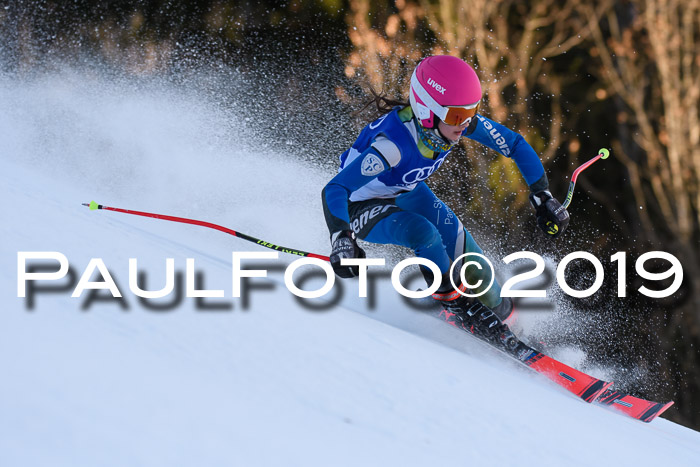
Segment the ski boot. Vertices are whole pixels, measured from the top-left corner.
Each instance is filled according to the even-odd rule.
[[[512,350],[517,346],[519,341],[503,321],[511,316],[513,309],[512,299],[504,297],[499,305],[492,310],[477,300],[455,293],[446,294],[434,293],[433,297],[444,306],[446,310],[454,315],[459,326],[472,333],[496,345],[500,345],[507,350]]]
[[[509,297],[503,297],[500,303],[496,306],[491,309],[503,323],[509,324],[509,321],[514,318],[514,305],[512,299]]]
[[[478,301],[474,301],[467,309],[462,312],[464,324],[470,325],[474,327],[474,333],[481,336],[492,343],[499,344],[507,350],[511,350],[515,348],[519,341],[510,329],[508,325],[503,322],[495,312]]]

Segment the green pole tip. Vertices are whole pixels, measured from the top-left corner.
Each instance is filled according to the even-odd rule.
[[[600,156],[601,154],[601,159],[607,159],[610,155],[610,153],[608,149],[606,148],[601,148],[599,151]]]
[[[89,209],[92,210],[97,210],[99,208],[99,204],[94,201],[91,201],[89,205]]]

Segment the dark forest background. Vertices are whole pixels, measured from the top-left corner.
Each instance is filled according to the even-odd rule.
[[[607,146],[613,157],[590,168],[579,179],[569,232],[554,243],[538,235],[521,177],[509,160],[467,141],[431,182],[436,192],[453,207],[471,231],[489,236],[493,248],[526,249],[558,259],[573,251],[590,251],[603,261],[606,281],[602,289],[590,298],[576,300],[572,317],[578,324],[558,339],[576,344],[603,361],[631,374],[622,388],[646,398],[677,401],[665,417],[694,428],[700,428],[700,203],[700,0],[640,0],[620,1],[552,0],[390,1],[340,0],[236,2],[232,1],[0,1],[0,72],[20,77],[65,66],[94,67],[141,79],[161,76],[179,85],[202,85],[201,76],[210,76],[220,105],[245,101],[246,125],[276,135],[264,144],[294,154],[306,162],[331,167],[372,113],[354,114],[366,101],[368,84],[394,98],[406,99],[410,72],[423,55],[448,52],[472,63],[481,77],[485,94],[480,112],[520,132],[541,155],[555,196],[564,197],[572,170]],[[684,280],[680,291],[666,299],[648,299],[636,291],[644,283],[634,271],[634,260],[651,249],[673,253],[683,264]],[[617,265],[609,257],[618,250],[628,252],[628,298],[617,298]],[[569,284],[584,289],[592,282],[586,264],[575,264],[568,272]],[[646,269],[664,271],[669,264],[661,260]],[[658,290],[664,286],[650,282],[645,285]]]

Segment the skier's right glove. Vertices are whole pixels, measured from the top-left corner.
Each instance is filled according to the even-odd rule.
[[[549,191],[545,190],[530,194],[529,198],[532,205],[536,212],[537,222],[538,226],[546,233],[549,238],[555,238],[562,234],[567,228],[569,221],[569,214],[559,201],[555,199]]]
[[[342,278],[350,278],[358,276],[360,267],[356,266],[341,265],[340,262],[342,258],[366,258],[365,251],[357,245],[352,231],[340,231],[332,235],[332,251],[330,257],[330,262],[336,274]]]

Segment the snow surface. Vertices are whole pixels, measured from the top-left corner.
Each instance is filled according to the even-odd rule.
[[[660,418],[648,425],[583,402],[529,370],[445,324],[406,307],[384,283],[375,310],[353,295],[358,283],[344,282],[344,301],[327,311],[312,311],[298,304],[284,286],[281,271],[252,282],[269,290],[252,289],[249,309],[231,295],[231,251],[269,251],[214,230],[104,211],[91,212],[80,204],[93,199],[106,205],[194,218],[220,224],[288,246],[327,254],[328,247],[319,194],[331,172],[260,148],[237,127],[236,115],[176,86],[106,81],[98,76],[66,72],[30,77],[0,78],[0,175],[2,184],[0,358],[0,466],[276,465],[698,465],[699,433]],[[78,279],[91,258],[101,258],[124,296],[125,310],[116,300],[86,301],[89,291],[74,299],[68,279],[56,281],[62,290],[37,293],[32,310],[27,299],[17,298],[17,256],[19,251],[57,251],[65,255]],[[146,309],[129,289],[129,257],[148,275],[150,290],[164,285],[165,258],[174,258],[176,271],[184,272],[186,258],[193,258],[207,289],[223,289],[225,298],[205,300],[229,309],[203,310],[192,297],[165,312]],[[281,257],[274,264],[283,267],[295,258]]]

